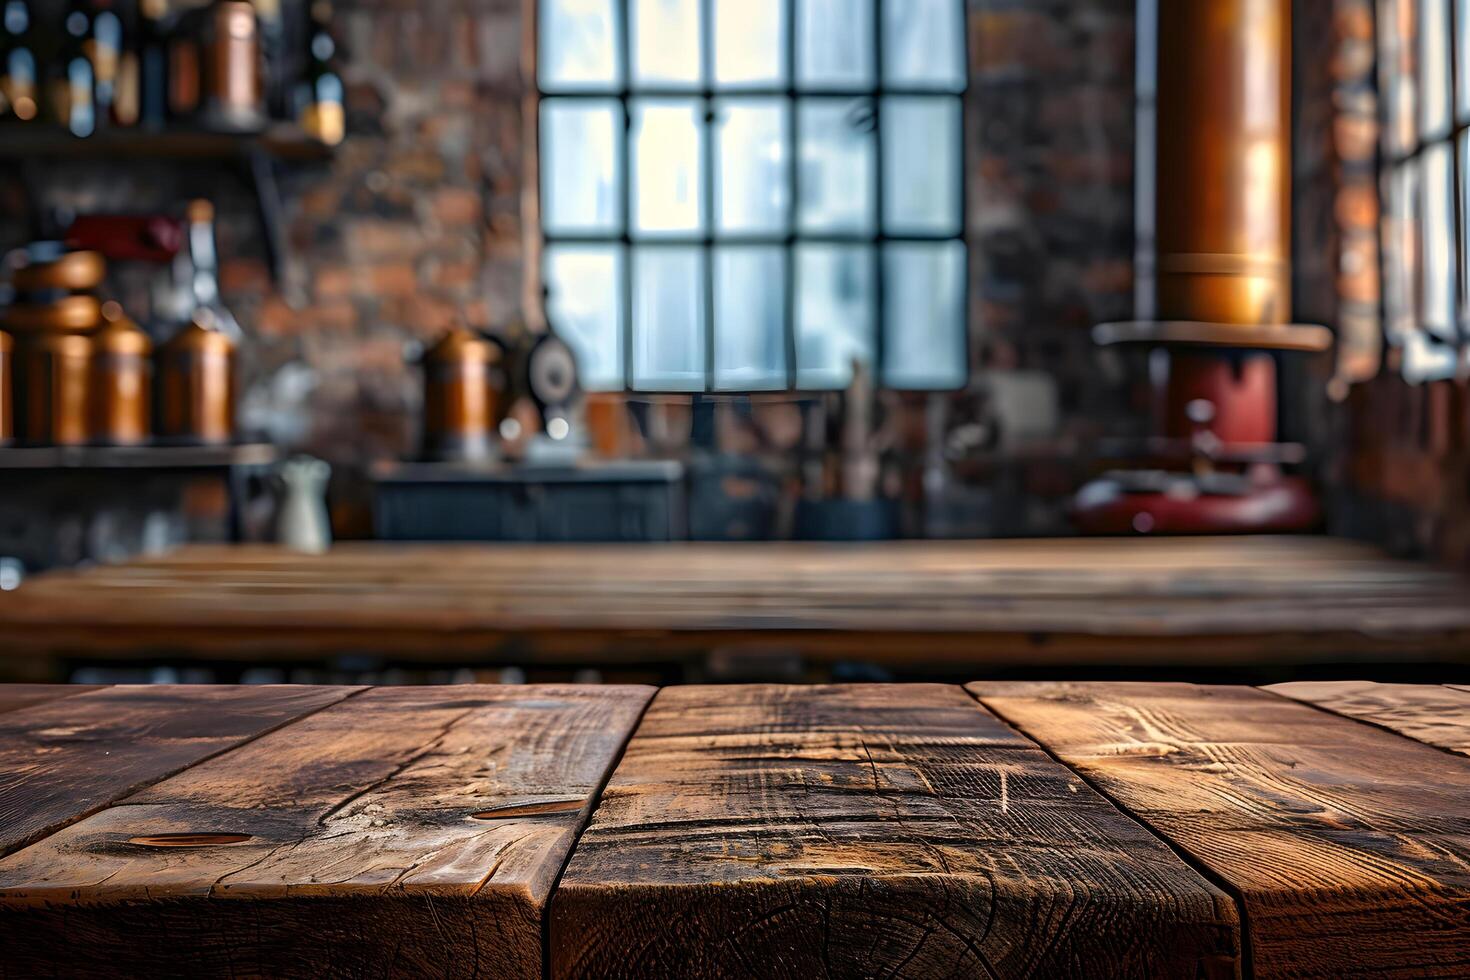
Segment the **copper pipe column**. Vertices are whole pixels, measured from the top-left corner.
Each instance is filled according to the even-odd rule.
[[[1081,530],[1094,533],[1254,533],[1310,530],[1321,514],[1308,480],[1281,472],[1282,463],[1298,460],[1300,448],[1277,443],[1277,351],[1322,351],[1331,341],[1325,327],[1291,324],[1291,0],[1159,0],[1156,105],[1156,320],[1100,324],[1093,333],[1100,345],[1123,344],[1148,350],[1155,409],[1154,442],[1136,457],[1141,468],[1107,473],[1080,489],[1072,516]]]
[[[1159,4],[1157,115],[1157,314],[1160,319],[1243,325],[1284,324],[1290,316],[1291,0],[1163,0]]]

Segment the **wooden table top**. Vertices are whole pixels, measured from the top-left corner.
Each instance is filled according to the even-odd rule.
[[[984,682],[968,685],[720,686],[173,687],[0,689],[0,975],[424,975],[513,977],[756,976],[1467,976],[1470,963],[1470,687],[1353,682],[1207,687],[1187,684]]]
[[[103,658],[169,651],[247,659],[293,658],[306,653],[377,652],[408,660],[441,662],[479,657],[511,644],[519,657],[540,661],[638,660],[666,651],[755,644],[825,659],[863,659],[961,668],[973,664],[1275,664],[1411,657],[1430,662],[1470,663],[1470,579],[1429,565],[1392,559],[1368,546],[1323,537],[1182,539],[1074,539],[891,543],[847,546],[796,544],[625,546],[521,546],[342,544],[323,557],[294,554],[271,547],[191,547],[162,558],[41,575],[0,596],[0,653],[62,651]]]

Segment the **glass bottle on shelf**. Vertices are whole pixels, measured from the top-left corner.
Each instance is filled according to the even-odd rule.
[[[90,0],[90,35],[85,43],[87,53],[92,64],[94,83],[94,101],[98,125],[111,120],[116,99],[119,70],[123,48],[123,27],[121,18],[112,0]]]
[[[139,119],[144,126],[155,129],[161,128],[166,124],[169,112],[168,66],[168,41],[164,23],[168,10],[168,0],[138,0],[137,53],[139,72]]]
[[[336,44],[331,32],[332,8],[326,0],[317,0],[311,5],[308,38],[308,63],[303,82],[299,120],[305,132],[329,145],[336,145],[345,138],[345,91],[341,77],[333,66]]]
[[[92,19],[89,13],[89,4],[83,0],[72,0],[62,21],[62,39],[58,58],[52,72],[51,86],[53,109],[59,122],[76,137],[91,136],[98,125],[95,95],[95,75],[89,49],[92,38]]]
[[[195,310],[205,309],[210,314],[213,327],[237,344],[243,334],[237,321],[224,305],[220,293],[218,274],[218,261],[214,223],[215,213],[213,204],[205,199],[190,201],[187,211],[187,236],[189,259],[191,267],[191,289]]]
[[[136,4],[125,4],[119,13],[120,34],[117,67],[111,111],[111,123],[124,127],[136,126],[141,120],[141,51],[137,43],[139,39]]]
[[[37,87],[37,66],[33,36],[33,21],[27,0],[5,0],[0,11],[0,119],[7,118],[27,122],[35,119],[39,111]]]
[[[196,7],[181,14],[172,21],[166,40],[166,69],[169,115],[175,119],[191,119],[200,111],[203,97],[203,24],[206,10]]]

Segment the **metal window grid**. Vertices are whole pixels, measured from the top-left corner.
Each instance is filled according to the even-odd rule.
[[[567,244],[620,246],[621,335],[623,391],[665,393],[667,389],[639,389],[634,386],[633,247],[692,247],[701,250],[704,281],[704,384],[701,393],[735,394],[758,390],[716,386],[716,305],[713,269],[715,245],[782,247],[785,282],[783,329],[786,391],[829,389],[798,385],[796,304],[799,290],[796,250],[801,244],[872,246],[873,382],[883,388],[887,365],[885,356],[884,247],[888,243],[965,244],[959,342],[965,377],[970,373],[969,294],[973,271],[965,233],[968,200],[964,97],[968,90],[969,54],[964,0],[950,0],[960,7],[959,56],[965,84],[954,88],[887,84],[883,72],[883,13],[887,0],[872,0],[873,86],[867,89],[801,87],[797,84],[795,0],[780,0],[784,30],[783,70],[785,86],[714,86],[714,0],[700,0],[701,85],[638,86],[633,82],[630,0],[611,0],[617,35],[616,51],[618,84],[599,87],[548,89],[538,68],[537,89],[539,100],[616,100],[622,111],[619,170],[622,232],[613,234],[541,231],[543,247]],[[881,106],[885,96],[924,96],[949,99],[958,106],[960,119],[956,230],[953,234],[903,234],[884,231],[883,209],[885,202]],[[800,185],[800,107],[805,101],[836,98],[867,101],[873,122],[873,233],[815,233],[799,231]],[[784,99],[788,208],[785,234],[719,233],[715,226],[714,193],[715,100],[721,98]],[[632,100],[651,97],[692,98],[704,111],[700,158],[703,234],[656,233],[639,236],[633,232]],[[546,167],[537,191],[544,203]],[[938,387],[906,390],[950,390]]]

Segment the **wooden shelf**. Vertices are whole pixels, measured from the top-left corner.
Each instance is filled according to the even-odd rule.
[[[219,469],[237,466],[260,466],[272,464],[277,458],[276,448],[270,444],[251,443],[225,446],[174,446],[160,445],[129,447],[0,447],[0,470],[64,470]]]
[[[193,159],[233,159],[260,151],[279,159],[303,161],[330,159],[334,149],[294,126],[277,125],[260,132],[230,132],[195,129],[175,129],[153,130],[138,128],[100,130],[90,137],[80,138],[54,126],[9,123],[0,128],[0,158],[15,159],[39,156],[95,157],[144,159],[155,158]]]

